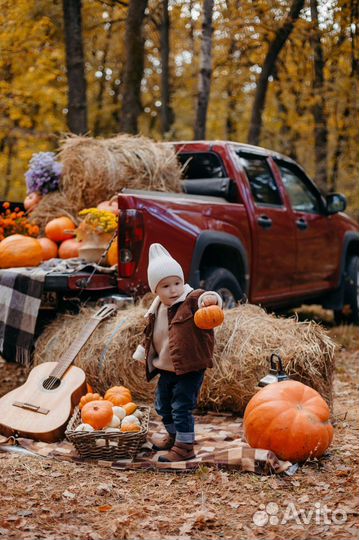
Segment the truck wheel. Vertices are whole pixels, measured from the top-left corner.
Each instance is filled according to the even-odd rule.
[[[346,275],[346,281],[344,297],[345,297],[345,304],[350,306],[350,311],[348,314],[343,310],[335,310],[334,313],[335,322],[338,324],[352,324],[359,325],[359,256],[352,256],[349,260]]]
[[[204,279],[203,288],[207,290],[212,290],[220,294],[223,300],[223,307],[226,309],[231,309],[236,307],[237,302],[243,298],[243,292],[235,276],[228,270],[224,268],[211,268],[206,271]]]

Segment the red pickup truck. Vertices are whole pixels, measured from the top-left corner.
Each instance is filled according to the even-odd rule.
[[[337,320],[345,319],[359,324],[359,229],[357,224],[344,213],[346,204],[345,197],[340,194],[323,195],[300,166],[295,161],[278,153],[258,147],[223,141],[160,143],[175,145],[178,157],[184,168],[183,193],[167,193],[124,189],[118,196],[120,212],[118,239],[118,273],[110,274],[96,273],[90,276],[84,273],[70,275],[53,273],[46,279],[45,290],[55,292],[68,299],[86,295],[95,299],[109,295],[117,302],[132,300],[148,291],[147,278],[148,248],[152,242],[161,242],[181,264],[188,282],[194,287],[216,290],[221,294],[227,307],[233,307],[244,295],[251,302],[271,308],[288,308],[307,303],[315,303],[334,310]]]

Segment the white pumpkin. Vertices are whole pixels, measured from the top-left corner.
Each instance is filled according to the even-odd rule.
[[[122,426],[133,424],[135,424],[140,425],[140,421],[136,416],[132,414],[127,416],[122,420],[121,425]]]
[[[75,430],[77,432],[90,432],[94,431],[94,428],[90,425],[86,423],[82,423],[78,425]]]
[[[138,409],[136,409],[133,414],[136,418],[137,417],[140,421],[143,417],[144,416],[142,411]]]
[[[113,410],[113,414],[121,420],[122,420],[125,418],[126,414],[125,408],[124,410],[123,407],[119,406],[115,406],[111,409]]]
[[[119,417],[114,414],[113,415],[111,422],[107,425],[107,428],[116,428],[120,427],[121,423],[121,421]]]
[[[121,432],[121,430],[119,428],[115,427],[107,427],[105,430],[105,432]]]

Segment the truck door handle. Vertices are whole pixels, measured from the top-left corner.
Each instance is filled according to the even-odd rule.
[[[261,215],[258,219],[257,221],[260,226],[264,228],[270,228],[272,225],[272,219],[265,215]]]
[[[308,228],[308,222],[303,218],[298,218],[300,219],[296,220],[296,224],[299,229],[304,230]]]

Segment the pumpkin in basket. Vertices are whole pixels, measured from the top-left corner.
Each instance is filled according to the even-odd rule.
[[[222,309],[217,305],[209,305],[211,306],[201,308],[196,311],[194,317],[194,321],[196,326],[201,329],[208,330],[212,329],[222,324],[224,319],[224,313]]]
[[[123,405],[123,409],[125,410],[127,416],[128,415],[132,415],[135,411],[137,409],[137,405],[135,403],[131,402],[130,402]]]
[[[263,388],[254,395],[246,407],[243,424],[245,436],[250,446],[273,451],[281,459],[296,462],[302,462],[310,458],[318,458],[322,456],[331,443],[333,436],[333,428],[329,420],[330,410],[327,404],[317,391],[297,381],[289,380],[271,384]]]
[[[121,429],[120,427],[121,432],[137,432],[141,431],[141,426],[135,423],[131,424],[129,424],[121,425]]]
[[[84,405],[81,411],[81,416],[82,422],[90,425],[96,430],[100,430],[106,427],[111,423],[113,416],[112,403],[108,401],[104,400],[98,400],[96,401],[90,401]]]
[[[96,401],[103,400],[103,397],[99,395],[101,394],[95,393],[90,393],[90,392],[81,397],[79,404],[79,409],[81,410],[85,404],[90,402],[92,401]]]
[[[132,397],[130,391],[126,387],[122,386],[116,386],[109,389],[105,394],[105,399],[111,401],[114,406],[122,406],[128,403],[132,402]]]

